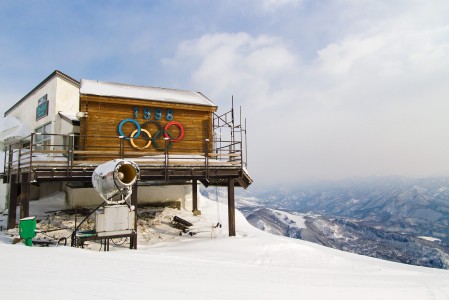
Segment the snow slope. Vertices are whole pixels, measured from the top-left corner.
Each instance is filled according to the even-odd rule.
[[[150,245],[139,245],[139,250],[134,251],[121,249],[109,252],[99,252],[67,247],[39,248],[5,244],[5,239],[0,239],[0,298],[5,299],[23,299],[29,297],[36,299],[154,299],[162,297],[166,299],[400,299],[449,299],[449,271],[432,269],[393,263],[343,252],[299,240],[276,236],[259,231],[248,224],[242,215],[237,213],[238,237],[226,237],[226,226],[217,232],[217,238],[210,239],[210,229],[192,237],[182,236],[171,242],[166,241]],[[221,204],[219,209],[213,201],[202,198],[203,215],[195,226],[199,229],[203,226],[207,227],[219,218],[227,219],[226,206]]]

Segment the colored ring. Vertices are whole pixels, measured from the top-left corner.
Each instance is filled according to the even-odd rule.
[[[144,123],[141,126],[141,128],[146,128],[147,124],[154,124],[158,127],[158,131],[164,130],[163,129],[163,128],[161,124],[159,122],[155,121],[148,121]]]
[[[145,146],[141,147],[138,147],[134,142],[134,138],[135,138],[134,134],[139,130],[137,129],[133,131],[130,138],[130,142],[132,146],[138,150],[142,150],[146,149],[151,145],[152,141],[151,135],[146,129],[142,129],[140,130],[146,134],[148,138],[148,142]]]
[[[172,146],[172,142],[171,142],[173,137],[172,137],[171,133],[164,130],[159,130],[161,131],[156,132],[153,137],[152,139],[154,148],[157,150],[169,150]],[[158,143],[157,142],[157,138],[163,134],[167,134],[169,136],[169,140],[167,146],[167,148],[163,148],[159,147]]]
[[[126,140],[130,140],[130,137],[127,137],[123,134],[122,129],[123,124],[127,123],[125,122],[130,122],[135,124],[137,129],[137,134],[132,138],[137,138],[140,134],[141,128],[139,124],[135,119],[128,118],[121,121],[118,126],[118,132],[120,136],[124,136],[124,137]]]
[[[177,142],[183,138],[184,136],[184,129],[182,125],[178,122],[172,121],[166,124],[164,128],[165,129],[164,131],[165,137],[170,138],[170,141],[173,142]],[[173,125],[177,126],[180,130],[180,134],[178,138],[174,139],[173,138],[170,133],[169,135],[168,128]]]

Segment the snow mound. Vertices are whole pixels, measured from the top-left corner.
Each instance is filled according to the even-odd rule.
[[[20,297],[47,298],[83,299],[105,298],[112,299],[135,298],[194,299],[405,299],[447,299],[449,295],[449,271],[430,269],[393,263],[339,251],[299,240],[276,236],[257,230],[248,223],[242,214],[236,213],[238,237],[227,237],[227,205],[202,198],[201,203],[202,215],[197,217],[188,212],[174,209],[163,209],[153,227],[161,237],[173,237],[164,239],[157,238],[152,243],[140,244],[137,251],[121,249],[109,252],[99,252],[67,247],[56,247],[44,248],[2,244],[0,239],[0,286],[2,298]],[[193,236],[165,231],[170,214],[176,214],[193,222],[197,234]],[[218,222],[223,223],[223,227],[217,230],[211,239],[212,225]]]

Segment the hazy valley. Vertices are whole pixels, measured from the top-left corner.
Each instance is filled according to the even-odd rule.
[[[253,226],[271,233],[309,241],[333,248],[378,258],[410,264],[447,269],[449,265],[449,178],[432,178],[416,179],[397,177],[370,177],[335,181],[302,183],[295,186],[258,189],[240,192],[238,196],[238,207]],[[209,197],[213,199],[214,195],[209,192]]]

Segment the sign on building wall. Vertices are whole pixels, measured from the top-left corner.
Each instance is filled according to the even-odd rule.
[[[144,150],[150,147],[151,144],[156,150],[166,150],[171,148],[173,142],[178,142],[184,137],[185,133],[183,125],[179,122],[173,121],[174,117],[174,113],[172,109],[168,109],[164,110],[160,108],[154,108],[154,109],[147,107],[140,109],[137,107],[133,107],[133,114],[134,118],[126,118],[120,121],[117,128],[119,136],[123,136],[127,140],[128,140],[133,148],[139,150]],[[139,136],[146,142],[140,146],[136,144],[135,139],[139,137]],[[122,129],[127,122],[133,125],[132,129],[127,131]],[[156,131],[150,132],[148,126],[156,127]],[[167,137],[167,145],[162,145],[161,142]],[[143,118],[144,121],[141,125],[138,121],[139,118]],[[173,132],[173,127],[176,130]]]
[[[45,96],[41,97],[38,101],[38,105],[36,109],[36,121],[48,115],[48,111],[49,105],[48,97],[47,93]]]

